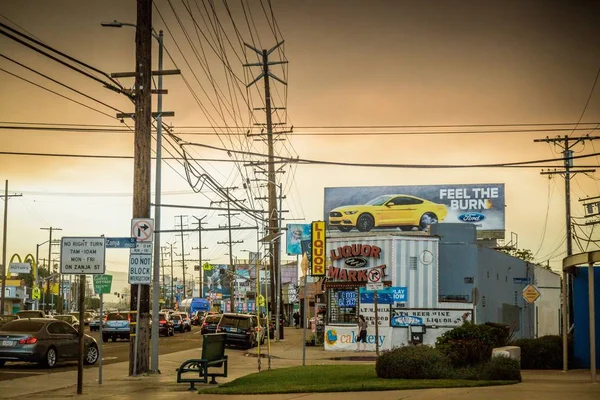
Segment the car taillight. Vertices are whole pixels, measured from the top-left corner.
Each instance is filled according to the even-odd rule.
[[[162,324],[164,324],[168,321],[164,320],[161,320],[159,322]]]
[[[33,344],[37,343],[37,338],[33,337],[30,337],[22,339],[19,340],[19,344]]]

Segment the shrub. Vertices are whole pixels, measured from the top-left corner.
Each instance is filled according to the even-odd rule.
[[[478,379],[483,380],[500,380],[521,381],[520,365],[519,361],[508,357],[500,356],[492,358],[487,362],[480,366],[480,375]]]
[[[490,360],[493,348],[504,345],[508,336],[508,331],[499,327],[488,325],[477,325],[466,321],[463,325],[445,333],[439,337],[436,342],[436,346],[441,352],[447,356],[454,367],[459,368],[475,365]]]
[[[393,349],[388,351],[384,351],[377,359],[376,364],[376,372],[379,378],[398,379],[441,379],[448,378],[451,374],[451,367],[448,359],[436,349],[425,345],[418,346],[406,346]]]
[[[561,336],[548,335],[535,339],[519,339],[509,344],[521,347],[521,369],[562,369],[562,340]],[[569,355],[573,352],[569,350]]]

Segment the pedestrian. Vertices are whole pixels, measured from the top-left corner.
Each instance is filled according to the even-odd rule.
[[[359,315],[357,319],[358,323],[358,329],[359,333],[357,338],[356,341],[357,345],[356,352],[360,351],[360,344],[362,341],[363,345],[363,351],[366,351],[366,342],[367,328],[368,324],[363,315]]]
[[[294,326],[297,330],[299,328],[300,314],[296,311],[295,313],[294,311],[293,318],[294,322]]]

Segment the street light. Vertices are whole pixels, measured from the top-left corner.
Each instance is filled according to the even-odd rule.
[[[157,115],[156,119],[157,123],[156,165],[155,194],[154,249],[152,299],[152,327],[151,331],[152,345],[151,367],[152,371],[158,371],[158,362],[159,310],[160,286],[159,288],[160,272],[160,237],[161,197],[161,164],[162,142],[162,80],[163,58],[163,31],[160,30],[158,36],[152,27],[152,36],[157,40],[159,45],[158,60],[158,86]],[[114,21],[100,23],[104,27],[110,27],[119,28],[126,26],[137,28],[135,24],[121,22],[114,19]]]
[[[50,241],[51,240],[47,240],[39,244],[36,244],[36,255],[35,260],[37,272],[36,275],[35,286],[39,286],[40,279],[39,268],[39,248]],[[37,298],[34,303],[35,310],[39,310],[39,301]],[[60,240],[56,239],[51,241],[53,242],[50,244],[60,244]],[[50,274],[51,273],[50,268],[48,268],[48,273]],[[49,264],[50,266],[50,260],[49,262],[48,266]]]

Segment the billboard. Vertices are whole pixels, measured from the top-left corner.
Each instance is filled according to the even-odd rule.
[[[203,278],[203,292],[206,296],[213,295],[221,296],[220,298],[230,298],[230,271],[228,271],[228,265],[222,264],[215,264],[211,270],[203,270],[204,277]]]
[[[504,237],[505,221],[505,191],[504,184],[453,184],[447,185],[391,186],[325,188],[324,199],[324,214],[329,229],[336,229],[342,232],[362,232],[391,230],[425,230],[428,225],[436,223],[470,223],[476,226],[479,236]]]
[[[311,224],[287,224],[286,237],[286,251],[288,255],[299,255],[303,254],[303,248],[307,248],[307,243],[305,242],[310,242],[311,238]],[[304,247],[302,245],[303,240],[305,243]]]

